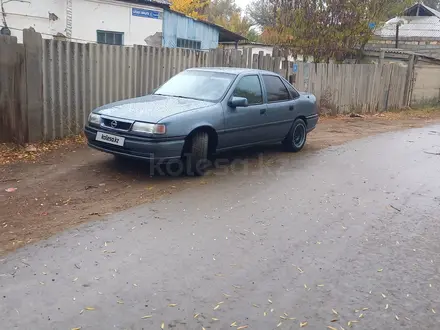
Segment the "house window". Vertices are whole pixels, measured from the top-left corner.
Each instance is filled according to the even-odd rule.
[[[123,39],[124,33],[122,32],[106,31],[98,30],[97,33],[97,42],[101,44],[116,45],[123,45]]]
[[[200,41],[192,40],[187,39],[177,38],[177,47],[180,48],[185,48],[199,50],[201,49],[201,43]]]

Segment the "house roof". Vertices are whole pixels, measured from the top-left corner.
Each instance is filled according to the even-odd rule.
[[[377,57],[382,51],[386,54],[390,54],[403,55],[407,56],[410,55],[414,55],[418,57],[436,61],[440,64],[440,56],[434,56],[425,54],[418,52],[414,52],[402,49],[390,48],[384,48],[380,49],[374,48],[370,48],[366,47],[364,50],[364,54],[369,55],[373,55],[374,53]]]
[[[171,4],[172,3],[168,0],[117,0],[120,1],[129,3],[140,4],[155,6],[169,8]]]
[[[404,11],[402,16],[395,17],[386,22],[383,27],[375,31],[375,35],[385,38],[395,37],[397,24],[399,24],[399,37],[404,38],[412,38],[416,37],[427,38],[436,38],[440,39],[440,12],[421,3],[417,3]]]
[[[246,38],[221,26],[204,20],[196,19],[185,15],[185,14],[169,9],[167,9],[168,11],[182,16],[187,17],[197,22],[198,22],[211,26],[215,28],[219,31],[219,43],[230,42],[237,42],[243,40],[247,40]],[[163,0],[166,1],[168,0]]]

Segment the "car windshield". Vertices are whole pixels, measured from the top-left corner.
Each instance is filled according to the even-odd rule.
[[[235,75],[226,73],[194,70],[188,70],[178,74],[169,80],[157,90],[154,94],[202,100],[207,101],[218,101],[224,94],[235,77]]]

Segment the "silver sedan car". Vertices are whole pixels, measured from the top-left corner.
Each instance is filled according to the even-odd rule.
[[[90,147],[121,157],[127,157],[158,162],[172,162],[182,165],[182,169],[189,175],[203,175],[211,156],[221,151],[255,145],[282,142],[286,150],[296,152],[302,149],[306,141],[307,133],[314,129],[318,120],[318,112],[315,95],[298,92],[289,82],[279,75],[269,71],[239,68],[192,68],[184,71],[174,76],[150,95],[120,101],[102,106],[92,111],[84,130]]]

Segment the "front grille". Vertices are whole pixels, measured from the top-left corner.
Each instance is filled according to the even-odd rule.
[[[104,126],[111,128],[123,130],[129,130],[132,124],[128,122],[125,122],[111,119],[103,118],[103,122]]]

